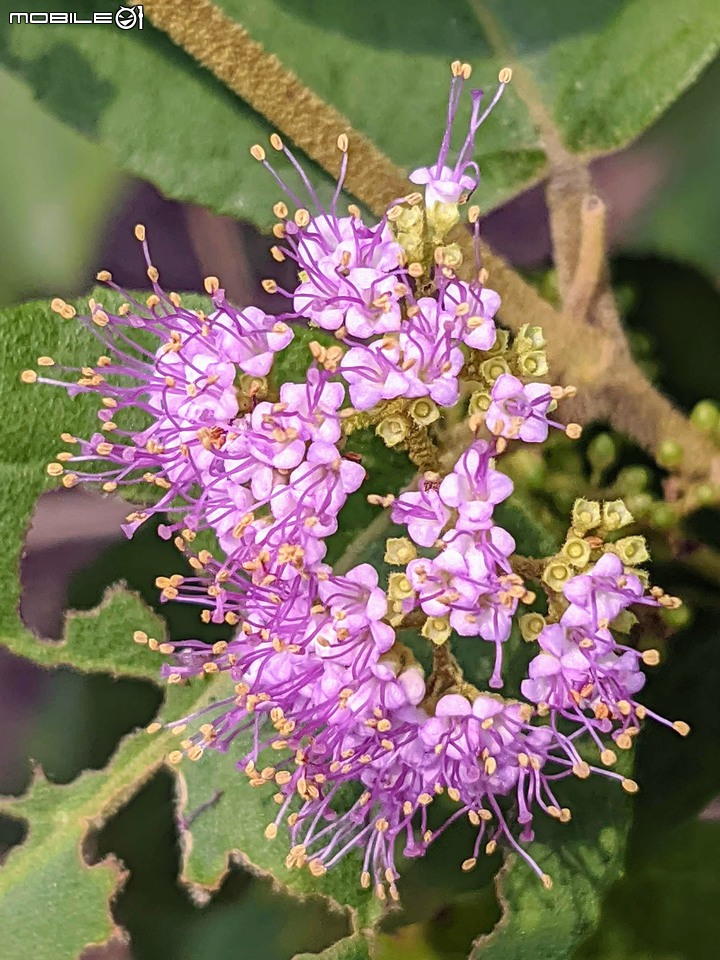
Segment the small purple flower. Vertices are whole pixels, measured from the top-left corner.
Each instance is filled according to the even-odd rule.
[[[552,399],[549,386],[537,383],[523,384],[519,379],[509,374],[501,374],[494,383],[491,393],[492,401],[485,416],[487,426],[493,434],[510,439],[519,439],[524,442],[535,443],[543,442],[547,439],[549,422],[546,415]]]

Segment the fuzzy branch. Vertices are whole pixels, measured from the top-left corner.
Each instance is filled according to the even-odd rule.
[[[513,331],[528,321],[543,326],[548,340],[547,354],[556,380],[578,386],[578,400],[563,405],[563,414],[575,420],[605,419],[653,454],[663,438],[675,439],[684,450],[682,470],[688,477],[719,477],[720,458],[714,445],[700,434],[640,372],[630,357],[608,281],[603,252],[602,209],[593,203],[588,171],[566,151],[530,77],[522,67],[514,72],[520,93],[538,127],[553,172],[548,189],[553,239],[563,307],[558,311],[487,247],[482,247],[484,263],[503,301],[502,320]],[[308,88],[225,13],[208,0],[145,0],[144,9],[152,22],[332,175],[338,168],[337,135],[346,132],[354,162],[346,181],[348,189],[369,209],[381,214],[390,202],[408,192],[405,176],[370,140],[354,130],[347,119]],[[470,0],[476,15],[496,50],[503,53],[502,38],[481,0]],[[459,237],[469,257],[473,256],[469,234]]]

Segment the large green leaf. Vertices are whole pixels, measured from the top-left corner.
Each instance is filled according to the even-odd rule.
[[[442,5],[429,0],[370,0],[360,6],[323,0],[299,0],[289,5],[278,0],[223,0],[222,8],[294,71],[305,84],[341,111],[397,163],[408,168],[433,162],[444,125],[448,62],[457,57],[473,62],[477,84],[492,88],[500,65],[525,67],[525,82],[507,94],[498,113],[481,132],[476,155],[483,169],[482,206],[493,207],[548,172],[543,146],[556,135],[573,152],[595,155],[614,150],[636,137],[688,86],[716,51],[720,15],[714,0],[688,0],[679,16],[673,0],[611,0],[583,5],[570,0],[450,0]],[[148,25],[141,33],[108,27],[14,26],[3,33],[1,60],[27,80],[46,107],[70,124],[106,145],[120,166],[157,184],[168,195],[267,225],[278,188],[246,155],[249,145],[267,133],[265,122]],[[74,9],[85,15],[97,5],[90,0],[81,0]],[[3,20],[11,9],[10,0],[0,0]]]

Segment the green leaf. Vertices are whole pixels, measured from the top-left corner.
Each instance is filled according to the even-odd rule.
[[[359,933],[339,941],[319,954],[304,953],[295,955],[291,960],[373,960],[368,939]]]
[[[122,743],[106,769],[85,773],[69,784],[61,786],[50,783],[39,772],[29,793],[23,797],[0,799],[0,813],[28,822],[28,836],[23,844],[12,849],[0,873],[0,921],[3,931],[3,957],[7,960],[23,960],[30,954],[37,960],[74,960],[88,943],[101,943],[118,932],[107,908],[124,876],[116,861],[106,860],[95,866],[88,866],[85,854],[89,831],[95,831],[147,781],[162,764],[170,739],[151,740],[141,732],[128,737]],[[182,711],[187,703],[187,691],[173,692],[170,709]],[[104,632],[106,612],[100,612],[96,620],[97,632]]]
[[[284,864],[290,846],[287,831],[282,824],[274,841],[264,838],[265,827],[275,820],[278,808],[272,799],[272,784],[259,788],[250,787],[242,770],[238,770],[231,756],[208,750],[198,763],[184,762],[178,770],[178,811],[180,825],[187,824],[181,834],[183,861],[181,879],[188,884],[196,899],[203,900],[220,886],[233,858],[252,871],[271,876],[286,889],[299,896],[324,895],[339,908],[346,906],[351,908],[355,930],[360,931],[372,925],[383,910],[371,892],[362,889],[359,880],[362,866],[355,856],[348,856],[322,878],[315,878],[306,870],[290,870]],[[251,748],[251,735],[244,735],[233,742],[233,756],[240,757]]]
[[[688,0],[680,16],[671,0],[610,0],[602,4],[579,4],[569,0],[502,0],[452,0],[440,5],[431,0],[370,0],[362,6],[301,0],[289,5],[279,0],[226,0],[220,5],[315,92],[340,110],[398,164],[409,168],[434,162],[444,126],[449,60],[455,57],[473,62],[477,84],[492,89],[499,67],[509,64],[525,71],[480,135],[475,156],[483,170],[482,205],[488,210],[548,173],[543,144],[557,139],[573,152],[595,156],[622,147],[650,125],[693,79],[717,51],[718,9],[713,0]],[[258,116],[149,25],[147,16],[143,33],[106,27],[18,26],[3,33],[2,61],[26,80],[44,105],[61,119],[104,144],[120,166],[157,184],[168,195],[268,226],[278,188],[258,164],[247,159],[247,148],[270,130]],[[81,0],[75,8],[80,16],[93,10],[92,0]],[[1,0],[3,18],[11,8],[9,0]],[[459,125],[468,117],[466,103]]]
[[[630,804],[617,783],[596,776],[586,781],[564,782],[558,786],[559,799],[573,810],[573,818],[569,824],[538,821],[537,840],[527,849],[541,867],[553,880],[552,890],[546,890],[535,875],[519,857],[511,857],[498,876],[498,897],[504,909],[503,917],[492,933],[478,940],[469,960],[566,960],[570,953],[594,928],[598,920],[604,893],[621,872],[630,814]]]

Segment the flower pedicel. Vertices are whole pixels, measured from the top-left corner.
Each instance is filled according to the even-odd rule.
[[[169,762],[198,761],[207,748],[227,753],[255,786],[273,789],[278,814],[264,832],[271,841],[285,823],[291,835],[287,864],[320,876],[353,850],[361,853],[360,884],[397,900],[397,853],[417,857],[453,822],[464,816],[478,830],[464,870],[502,843],[519,854],[549,887],[551,880],[527,850],[537,815],[567,822],[572,814],[561,800],[564,778],[602,775],[634,793],[638,785],[612,769],[648,715],[665,724],[635,699],[645,680],[640,665],[657,663],[656,651],[639,652],[618,639],[621,621],[636,604],[671,607],[679,604],[627,567],[605,535],[632,520],[624,506],[578,501],[566,545],[570,564],[534,560],[553,615],[525,614],[522,635],[539,643],[518,700],[504,697],[503,657],[519,607],[536,599],[522,578],[514,540],[494,519],[495,508],[513,495],[513,484],[500,468],[508,443],[543,443],[552,427],[577,438],[581,428],[550,419],[558,402],[575,391],[538,381],[547,371],[540,328],[524,327],[512,343],[493,320],[501,304],[478,261],[478,207],[466,210],[477,252],[470,264],[457,240],[461,209],[480,182],[473,139],[512,76],[506,68],[490,105],[481,113],[482,91],[473,90],[470,126],[453,165],[450,159],[452,130],[470,66],[455,62],[446,128],[436,163],[410,175],[425,191],[396,199],[379,223],[366,223],[356,206],[337,212],[349,155],[344,134],[337,139],[342,162],[336,192],[325,209],[297,161],[276,134],[270,141],[301,179],[306,205],[282,180],[258,144],[250,152],[275,177],[287,199],[276,204],[274,259],[294,261],[300,284],[289,292],[266,280],[264,288],[286,298],[289,310],[278,317],[229,305],[215,277],[205,281],[213,306],[207,314],[185,308],[179,296],[161,289],[141,226],[137,228],[154,292],[142,303],[117,287],[106,271],[97,276],[125,298],[115,315],[91,299],[87,324],[102,350],[95,364],[48,378],[52,357],[39,358],[42,375],[26,370],[22,380],[62,385],[72,394],[91,392],[100,397],[99,430],[88,440],[62,435],[76,452],[63,454],[47,468],[67,486],[94,481],[107,492],[144,482],[160,490],[154,504],[129,513],[124,529],[129,537],[154,512],[166,517],[159,531],[186,555],[195,575],[157,578],[164,598],[196,604],[203,620],[236,626],[233,639],[210,646],[196,640],[162,648],[172,656],[162,672],[170,684],[219,672],[230,676],[229,694],[197,713],[167,725],[182,737]],[[346,499],[371,477],[344,445],[352,431],[373,427],[388,445],[405,449],[420,471],[414,484],[396,497],[379,490],[368,497],[409,533],[387,541],[386,562],[396,567],[384,583],[369,563],[334,569],[324,558]],[[276,354],[290,347],[297,322],[327,331],[324,342],[312,341],[304,383],[285,383],[274,393],[267,380]],[[479,690],[465,679],[451,651],[453,633],[494,649],[490,690]],[[433,650],[433,670],[428,677],[397,631],[414,626]],[[455,806],[442,826],[430,828],[427,809],[441,793]],[[192,548],[199,532],[210,530],[219,546],[217,555]],[[69,320],[75,309],[57,299],[52,308]],[[139,430],[125,423],[129,412],[145,421]]]

